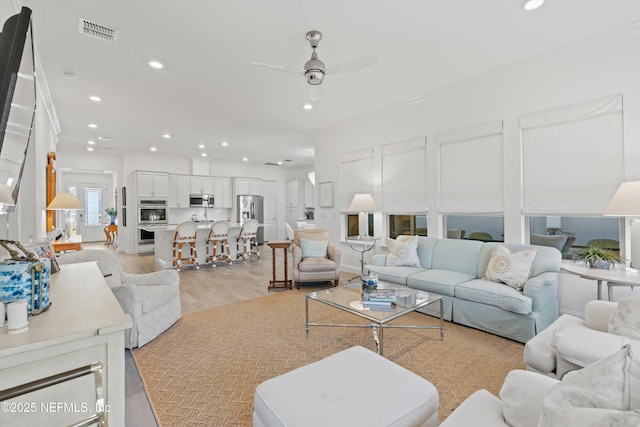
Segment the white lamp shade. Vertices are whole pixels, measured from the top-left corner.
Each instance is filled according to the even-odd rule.
[[[10,187],[4,184],[0,184],[0,204],[1,204],[9,206],[13,206],[15,205],[13,199]]]
[[[355,212],[372,212],[375,210],[376,206],[374,201],[372,195],[367,193],[368,194],[355,194],[348,211]]]
[[[65,192],[60,192],[55,197],[47,207],[46,210],[82,210],[83,206],[82,205],[76,196],[71,193]]]
[[[640,181],[630,181],[622,183],[614,195],[604,212],[603,215],[608,216],[640,216]]]

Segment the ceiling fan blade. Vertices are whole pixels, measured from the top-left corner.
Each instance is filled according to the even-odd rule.
[[[373,65],[377,62],[377,57],[373,56],[366,56],[364,57],[357,58],[340,63],[326,69],[324,74],[337,73],[350,72],[360,70],[369,67]]]
[[[323,90],[322,89],[322,85],[309,85],[309,96],[311,101],[317,101],[321,98]]]
[[[293,73],[300,74],[304,74],[304,70],[297,69],[292,67],[281,65],[275,65],[257,62],[251,61],[251,64],[263,67],[277,71],[280,71]]]

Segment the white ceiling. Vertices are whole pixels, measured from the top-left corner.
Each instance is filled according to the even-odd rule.
[[[25,6],[32,8],[36,45],[61,126],[57,151],[86,151],[88,140],[103,136],[112,140],[98,143],[94,155],[112,151],[200,158],[199,143],[205,144],[209,160],[238,161],[246,155],[252,165],[291,159],[287,166],[312,164],[314,151],[313,133],[326,127],[394,105],[464,79],[639,21],[640,0],[548,0],[541,9],[526,13],[520,6],[522,0],[338,0],[23,0]],[[379,63],[367,69],[351,73],[327,75],[323,84],[323,95],[310,112],[301,108],[308,99],[308,87],[302,75],[278,72],[250,64],[254,61],[302,68],[312,53],[304,34],[311,29],[324,33],[317,53],[327,66],[365,55],[376,55]],[[77,33],[79,17],[119,30],[115,44]],[[155,71],[147,65],[149,60],[160,60],[166,67]],[[88,100],[90,94],[104,98],[100,104]],[[78,75],[73,81],[64,77],[65,71]],[[99,124],[97,131],[86,126],[90,121]],[[162,133],[171,133],[171,140],[163,140]],[[159,148],[155,154],[148,151],[151,146]],[[221,147],[222,140],[229,141],[229,147]]]

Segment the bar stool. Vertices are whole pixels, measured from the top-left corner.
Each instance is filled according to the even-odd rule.
[[[246,263],[246,260],[256,257],[260,261],[260,254],[257,239],[258,221],[254,219],[250,219],[245,221],[236,240],[237,246],[237,259],[243,259]]]
[[[178,273],[183,265],[194,265],[195,269],[199,269],[199,265],[197,259],[196,240],[197,224],[190,221],[179,224],[176,228],[173,240],[173,265],[176,269]],[[186,257],[183,256],[183,246],[187,245],[190,254]]]
[[[220,220],[214,222],[210,227],[206,243],[206,250],[207,252],[206,263],[211,262],[213,267],[217,267],[217,262],[228,262],[230,266],[232,263],[230,256],[230,252],[228,238],[229,221],[224,221]],[[216,251],[220,245],[220,254]],[[211,247],[211,253],[210,250],[210,245]]]

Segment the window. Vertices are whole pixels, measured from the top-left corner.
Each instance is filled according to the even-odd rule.
[[[399,235],[414,235],[427,236],[427,215],[396,214],[388,215],[388,233],[390,238],[395,238]]]
[[[448,231],[447,235],[454,238],[458,235],[462,238],[470,240],[493,241],[504,241],[504,221],[502,216],[456,215],[447,215],[445,218]],[[459,233],[451,233],[456,230]]]
[[[85,187],[85,226],[98,226],[102,225],[103,213],[101,195],[102,197],[102,192],[101,188],[97,188]]]
[[[346,214],[346,237],[352,236],[356,236],[360,235],[359,228],[359,214]],[[374,236],[373,218],[373,214],[368,214],[368,236]]]
[[[531,216],[529,220],[530,240],[532,244],[538,244],[555,247],[561,251],[563,259],[572,259],[574,254],[581,249],[594,244],[616,252],[620,251],[619,235],[620,219],[613,217],[581,217],[559,216]],[[564,243],[555,239],[550,236],[568,236]],[[559,248],[558,243],[563,243]]]

